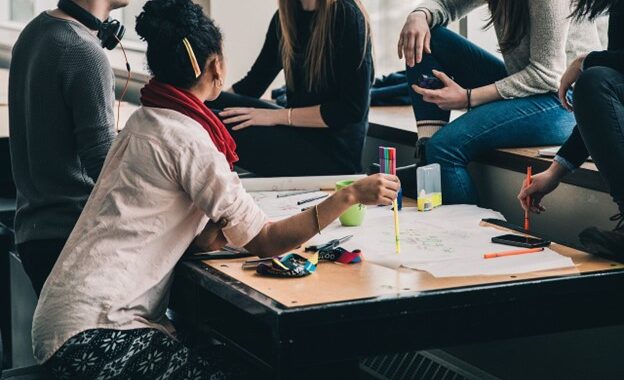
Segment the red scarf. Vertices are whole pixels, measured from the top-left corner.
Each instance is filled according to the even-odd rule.
[[[141,102],[144,106],[169,109],[177,111],[191,118],[199,123],[208,133],[219,151],[223,153],[230,166],[233,170],[233,163],[239,159],[236,153],[236,146],[235,142],[224,125],[216,115],[199,99],[191,93],[185,90],[151,79],[149,83],[142,88],[141,93]]]

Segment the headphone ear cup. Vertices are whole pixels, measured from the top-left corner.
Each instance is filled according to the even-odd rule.
[[[123,37],[125,33],[125,27],[117,20],[103,22],[98,32],[98,37],[101,41],[103,47],[109,50],[113,50],[117,46],[119,42]]]

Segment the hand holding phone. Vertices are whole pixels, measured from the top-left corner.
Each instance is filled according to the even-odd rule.
[[[422,74],[419,78],[416,84],[420,87],[422,88],[435,90],[444,88],[444,86],[443,82],[439,79],[433,76],[429,76],[424,74]]]

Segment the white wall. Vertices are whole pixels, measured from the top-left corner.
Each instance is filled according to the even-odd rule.
[[[415,8],[414,2],[402,0],[362,0],[370,16],[371,29],[373,44],[373,53],[375,57],[375,71],[378,76],[405,69],[405,63],[397,57],[397,46],[399,35],[403,27],[405,21],[410,12]]]
[[[257,57],[263,44],[270,20],[277,9],[277,0],[255,0],[251,1],[229,0],[211,0],[210,15],[222,29],[224,36],[225,54],[229,72],[226,82],[226,88],[243,77],[247,72]],[[279,83],[284,83],[282,78]]]
[[[484,6],[470,13],[467,18],[468,19],[467,26],[467,38],[472,42],[490,52],[500,57],[502,57],[498,51],[498,44],[496,35],[493,27],[488,28],[487,30],[483,30],[484,25],[486,25],[490,15],[486,6]]]
[[[210,15],[223,30],[225,41],[225,52],[229,71],[226,83],[227,87],[242,78],[250,68],[261,49],[270,20],[277,8],[277,0],[210,0]],[[397,58],[396,45],[400,31],[408,14],[415,6],[416,2],[403,0],[362,0],[371,16],[371,22],[376,63],[376,74],[380,75],[403,69],[405,63]],[[484,31],[480,29],[485,23],[487,10],[483,8],[470,15],[468,26],[469,38],[492,52],[496,52],[496,40],[493,30]],[[274,84],[269,88],[273,88],[284,83],[283,75],[280,75]],[[450,28],[458,31],[458,26],[455,22]]]

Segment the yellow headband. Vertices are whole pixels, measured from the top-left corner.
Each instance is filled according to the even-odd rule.
[[[189,40],[185,37],[182,41],[186,49],[194,71],[196,79],[197,78],[201,75],[201,70]]]

